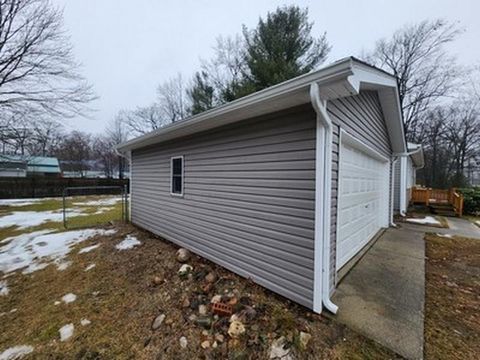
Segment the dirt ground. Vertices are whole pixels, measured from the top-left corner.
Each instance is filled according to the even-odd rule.
[[[177,247],[129,225],[116,225],[117,233],[111,236],[97,236],[78,245],[67,257],[73,264],[62,272],[52,265],[31,274],[16,273],[7,277],[10,290],[9,295],[0,297],[0,352],[12,346],[29,345],[35,348],[25,359],[264,359],[268,359],[272,342],[283,336],[286,348],[298,359],[393,359],[398,357],[390,351],[323,316],[315,315],[310,311],[196,256],[192,256],[187,263],[194,268],[188,276],[179,276],[178,271],[181,265],[176,259]],[[246,331],[235,339],[228,335],[229,317],[213,316],[210,303],[213,295],[222,295],[221,302],[232,304],[233,309]],[[143,243],[132,249],[121,251],[114,247],[130,233]],[[70,323],[74,324],[74,335],[64,343],[59,340],[59,328]],[[66,293],[74,293],[78,298],[73,302],[56,304]],[[81,254],[76,250],[95,243],[102,245],[91,252]],[[156,331],[151,328],[154,319],[161,314],[166,316]],[[300,331],[312,336],[306,347],[302,345]],[[199,305],[206,305],[207,314],[202,317],[199,313]],[[210,284],[206,278],[211,272],[215,280]],[[80,323],[83,318],[92,322],[84,327]],[[181,346],[180,337],[186,337],[186,347]],[[96,264],[93,269],[85,272],[86,266]]]
[[[429,233],[426,237],[426,252],[427,256],[426,271],[425,352],[426,359],[478,359],[480,352],[480,312],[480,240],[457,237],[452,238],[442,237]]]

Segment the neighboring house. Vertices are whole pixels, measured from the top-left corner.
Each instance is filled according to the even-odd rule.
[[[12,159],[8,156],[0,155],[0,177],[27,177],[27,165],[26,161]]]
[[[422,146],[419,144],[408,143],[407,146],[408,152],[404,154],[400,154],[395,160],[394,177],[394,211],[403,215],[406,213],[411,199],[412,189],[416,184],[416,171],[424,167],[424,155]]]
[[[173,124],[117,146],[131,160],[131,219],[133,223],[246,277],[269,289],[320,313],[323,306],[335,313],[337,308],[329,299],[340,277],[379,232],[390,225],[393,217],[393,192],[392,169],[394,154],[407,153],[396,79],[392,75],[352,58],[346,58],[322,69],[306,74]]]
[[[59,177],[61,174],[59,163],[57,158],[51,157],[28,156],[16,155],[0,155],[0,176],[16,177],[37,176],[42,176]]]

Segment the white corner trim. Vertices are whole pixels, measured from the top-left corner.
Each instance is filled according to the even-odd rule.
[[[182,155],[178,156],[172,156],[170,159],[170,195],[176,197],[183,197],[184,195],[184,166],[185,168],[184,161],[184,157],[185,156]],[[174,193],[173,190],[173,161],[176,159],[182,159],[181,178],[182,182],[181,187],[182,190],[181,193]]]
[[[330,235],[331,190],[332,168],[331,151],[332,153],[332,125],[327,110],[327,102],[320,98],[320,90],[317,83],[312,83],[310,87],[310,96],[313,107],[317,115],[316,120],[316,157],[315,180],[315,224],[314,247],[314,286],[313,309],[316,313],[321,313],[323,304],[328,310],[334,314],[338,311],[338,307],[330,300],[330,248],[331,242]]]

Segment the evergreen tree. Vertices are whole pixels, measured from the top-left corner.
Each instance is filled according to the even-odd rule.
[[[193,115],[200,113],[212,108],[214,105],[213,101],[214,93],[214,89],[209,83],[208,74],[204,71],[196,72],[191,89],[188,90],[188,94],[191,100],[191,108],[190,110]]]
[[[325,60],[331,48],[327,42],[325,32],[318,40],[311,35],[313,23],[308,22],[308,9],[301,9],[297,6],[289,6],[287,7],[279,7],[275,12],[267,14],[266,20],[260,18],[257,27],[250,31],[244,27],[243,32],[246,44],[246,61],[249,72],[249,77],[242,85],[248,89],[253,89],[257,91],[311,71]],[[239,95],[245,95],[243,90],[239,89]]]

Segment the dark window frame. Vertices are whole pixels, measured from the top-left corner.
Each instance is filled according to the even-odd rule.
[[[171,196],[182,197],[184,196],[184,156],[182,155],[180,156],[174,156],[170,158],[170,194]],[[174,161],[180,159],[181,161],[181,173],[179,174],[174,174]],[[180,182],[181,190],[180,192],[175,192],[174,189],[174,178],[180,178]]]

